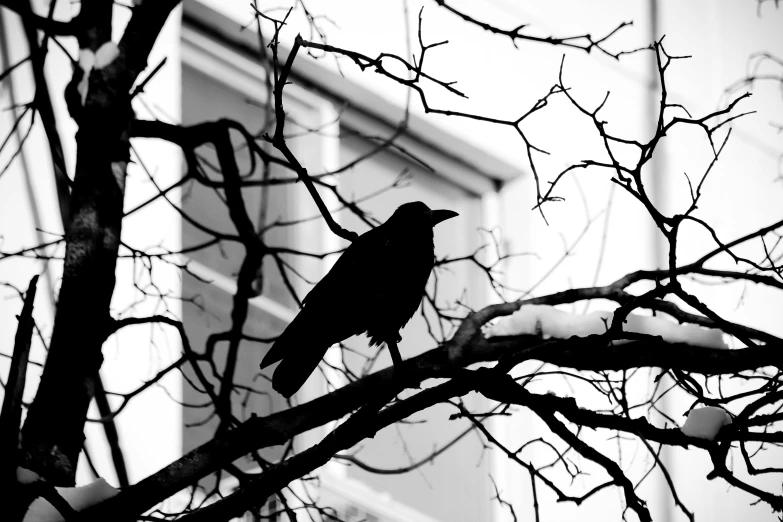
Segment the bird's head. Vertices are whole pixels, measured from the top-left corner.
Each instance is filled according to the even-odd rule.
[[[442,209],[432,210],[427,205],[419,201],[404,204],[397,208],[390,220],[404,225],[413,226],[419,226],[426,224],[431,228],[445,220],[458,216],[456,212],[449,210]]]

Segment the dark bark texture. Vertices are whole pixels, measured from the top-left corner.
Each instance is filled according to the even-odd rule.
[[[83,106],[75,87],[83,73],[78,68],[66,92],[70,112],[79,126],[77,137],[77,163],[70,202],[70,223],[66,232],[66,250],[63,276],[51,344],[40,386],[23,429],[23,455],[27,465],[52,483],[63,486],[74,484],[76,467],[84,439],[83,432],[88,406],[95,393],[95,379],[102,362],[101,347],[108,335],[109,309],[115,283],[115,267],[120,240],[126,170],[129,154],[130,89],[141,71],[146,67],[148,55],[168,15],[178,2],[168,0],[144,3],[136,8],[119,45],[119,56],[105,68],[91,71],[87,96]],[[110,39],[112,2],[108,0],[85,1],[74,25],[81,49],[96,50]]]

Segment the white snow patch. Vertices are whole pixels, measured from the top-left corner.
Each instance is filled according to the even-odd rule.
[[[80,49],[79,56],[79,64],[82,70],[86,72],[91,71],[95,64],[95,54],[92,50],[85,48]]]
[[[96,56],[94,52],[89,49],[83,48],[85,49],[80,49],[79,56],[79,65],[83,72],[82,78],[77,86],[77,90],[80,94],[82,107],[85,104],[87,95],[90,73],[95,66]]]
[[[572,314],[547,305],[526,305],[513,314],[502,318],[485,332],[485,337],[521,335],[539,335],[544,338],[569,338],[573,336],[583,337],[588,335],[605,333],[612,323],[614,312],[600,311],[584,315]],[[724,349],[728,348],[723,338],[723,334],[719,329],[706,328],[690,324],[679,324],[663,317],[644,316],[636,314],[629,314],[623,327],[623,331],[659,336],[669,343],[683,343],[703,347]]]
[[[119,54],[119,50],[117,44],[111,41],[107,41],[95,52],[86,48],[80,49],[79,54],[79,65],[83,72],[82,78],[77,86],[77,90],[80,94],[82,106],[86,103],[86,99],[89,86],[89,78],[90,74],[93,69],[101,69],[107,66],[116,59]]]
[[[99,47],[95,54],[95,63],[94,65],[95,69],[100,69],[104,68],[114,61],[119,54],[119,49],[116,43],[111,41],[107,41]]]
[[[687,436],[709,440],[714,440],[723,426],[731,424],[732,420],[731,416],[722,408],[709,406],[691,410],[689,413],[685,423],[680,429]]]
[[[35,482],[41,478],[36,472],[22,467],[18,467],[16,475],[17,482],[23,484],[29,484]]]
[[[71,506],[77,512],[99,503],[118,494],[120,492],[108,484],[104,479],[101,478],[85,486],[72,488],[55,488],[58,492]],[[63,522],[65,518],[49,502],[39,496],[30,506],[22,522]]]
[[[118,186],[120,190],[124,192],[125,188],[125,184],[127,168],[127,162],[121,161],[116,162],[112,162],[111,167],[112,173]]]

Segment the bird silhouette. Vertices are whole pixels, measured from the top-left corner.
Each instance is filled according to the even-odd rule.
[[[273,388],[287,398],[297,391],[314,371],[330,346],[346,339],[367,332],[371,346],[400,340],[399,331],[410,319],[418,308],[430,273],[434,265],[433,226],[459,214],[449,210],[432,210],[421,201],[402,204],[385,223],[359,236],[345,251],[331,269],[303,300],[303,306],[298,314],[279,337],[260,363],[263,369],[281,360],[273,375]]]

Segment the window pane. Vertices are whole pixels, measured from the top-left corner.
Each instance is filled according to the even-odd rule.
[[[226,118],[242,123],[249,132],[256,135],[263,125],[264,111],[255,104],[249,103],[244,95],[189,67],[183,67],[183,123],[189,125]],[[183,191],[182,210],[196,221],[212,230],[233,235],[237,233],[229,214],[224,191],[190,182]],[[269,191],[267,198],[267,222],[292,220],[298,215],[296,193],[300,188],[293,185],[276,185],[272,187],[247,187],[242,190],[245,206],[248,214],[255,226],[259,224],[260,207],[263,191]],[[235,277],[239,271],[244,255],[244,248],[237,242],[225,242],[219,246],[215,246],[192,253],[192,258],[227,276]],[[277,267],[266,258],[263,271],[264,277],[263,294],[294,309],[295,303],[285,287]],[[258,181],[262,179],[262,164],[258,164],[251,174],[251,163],[247,148],[238,132],[231,132],[239,170],[242,175],[250,175],[245,179]],[[215,151],[211,145],[204,145],[197,150],[205,166],[204,173],[211,181],[222,182]],[[292,235],[296,228],[287,227],[274,229],[263,237],[270,246],[293,246]],[[185,246],[199,244],[210,240],[212,236],[183,219],[183,242]],[[272,165],[268,175],[273,178],[291,177],[292,173]],[[298,155],[297,144],[292,143],[293,148]]]

